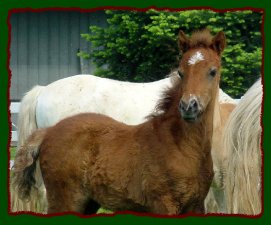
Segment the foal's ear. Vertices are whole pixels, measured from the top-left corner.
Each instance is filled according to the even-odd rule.
[[[189,39],[182,30],[179,31],[178,44],[180,51],[184,53],[185,52],[189,49],[190,42]]]
[[[213,39],[212,42],[212,46],[215,51],[220,55],[223,51],[226,46],[226,39],[225,35],[223,31],[220,31],[220,33],[219,31]]]

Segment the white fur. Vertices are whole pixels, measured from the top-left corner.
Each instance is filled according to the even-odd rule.
[[[223,149],[226,149],[226,154],[224,168],[225,176],[225,189],[227,212],[230,213],[254,215],[260,214],[262,209],[261,195],[262,193],[261,168],[262,164],[261,149],[260,145],[262,132],[261,123],[262,88],[261,79],[260,79],[247,91],[231,114],[225,127],[224,140],[224,144]]]
[[[110,116],[117,120],[133,125],[141,123],[144,121],[146,116],[153,112],[153,111],[162,91],[170,85],[170,77],[159,81],[147,83],[138,83],[124,82],[88,75],[78,75],[59,80],[47,86],[40,94],[37,103],[36,113],[37,125],[39,127],[47,127],[52,125],[64,118],[81,112],[94,112]]]
[[[18,117],[18,121],[17,125],[18,129],[18,139],[17,148],[20,148],[28,136],[37,129],[36,118],[36,108],[37,102],[41,92],[45,87],[43,86],[34,86],[30,91],[26,93],[21,102],[21,106],[19,112]],[[27,132],[26,136],[25,132]]]
[[[190,57],[188,61],[188,65],[194,65],[199,62],[204,60],[204,58],[203,54],[199,51],[198,50],[195,54]]]
[[[229,96],[229,95],[222,91],[224,90],[220,89],[219,92],[219,102],[221,103],[225,103],[238,104],[239,99],[234,99]]]
[[[97,77],[92,75],[77,75],[59,80],[50,84],[40,92],[40,94],[37,100],[36,113],[37,126],[40,128],[51,126],[53,125],[62,119],[81,112],[94,112],[103,114],[114,118],[115,119],[131,125],[135,125],[144,122],[146,116],[152,113],[158,100],[160,99],[161,92],[171,85],[170,78],[166,78],[158,81],[147,83],[135,83],[120,81]],[[234,103],[234,100],[220,89],[219,96],[219,102],[222,103],[227,102]]]

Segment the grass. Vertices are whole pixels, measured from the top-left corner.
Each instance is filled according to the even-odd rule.
[[[100,208],[99,210],[98,208],[97,214],[111,214],[114,213],[110,210],[102,208]]]
[[[16,147],[11,147],[10,150],[10,159],[13,160],[14,160],[16,153]]]

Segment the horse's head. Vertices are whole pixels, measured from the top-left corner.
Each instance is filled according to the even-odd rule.
[[[191,38],[188,38],[181,30],[179,33],[179,47],[183,54],[183,56],[180,62],[178,72],[182,80],[181,83],[181,97],[179,105],[179,109],[182,117],[185,121],[192,122],[197,121],[200,116],[208,106],[211,101],[215,98],[217,94],[220,77],[221,58],[220,57],[225,45],[225,36],[222,31],[213,37],[208,30],[203,30],[192,34]]]

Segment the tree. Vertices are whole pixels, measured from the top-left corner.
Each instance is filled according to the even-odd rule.
[[[233,97],[240,97],[255,81],[260,76],[262,52],[261,47],[261,24],[262,14],[258,12],[248,11],[241,11],[221,13],[214,12],[210,10],[191,10],[175,12],[150,10],[146,12],[126,11],[108,11],[106,13],[108,17],[107,21],[108,27],[90,26],[90,33],[86,34],[81,34],[82,38],[91,43],[92,48],[91,52],[80,52],[78,55],[85,58],[90,58],[97,66],[96,75],[110,78],[140,82],[154,81],[163,78],[178,66],[179,57],[180,57],[177,44],[177,36],[180,29],[189,34],[195,30],[207,27],[214,33],[224,29],[228,42],[227,47],[222,57],[223,65],[221,87],[229,94]]]

